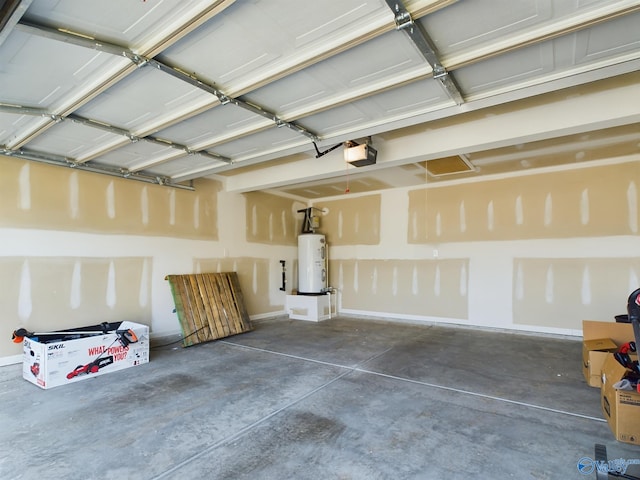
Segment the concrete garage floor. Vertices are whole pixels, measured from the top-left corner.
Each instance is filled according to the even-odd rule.
[[[149,364],[45,391],[21,379],[21,365],[0,368],[0,478],[5,479],[299,479],[562,479],[597,478],[579,473],[576,465],[582,457],[594,457],[594,443],[606,444],[610,459],[640,459],[640,447],[616,442],[601,415],[598,390],[587,386],[581,375],[581,345],[580,341],[440,326],[421,326],[356,319],[337,318],[326,322],[313,323],[280,319],[258,322],[250,333],[183,349],[176,345],[153,348]]]

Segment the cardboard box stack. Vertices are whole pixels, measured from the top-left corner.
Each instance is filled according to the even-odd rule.
[[[628,372],[610,353],[604,362],[602,374],[601,404],[603,413],[616,439],[623,442],[640,445],[640,393],[632,390],[620,390],[615,388],[616,383],[620,382]],[[636,356],[631,357],[636,360]]]
[[[614,357],[614,353],[623,345],[634,340],[633,326],[629,323],[622,323],[591,321],[583,321],[583,374],[587,383],[591,386],[601,388],[601,406],[603,414],[611,430],[618,441],[640,445],[640,394],[637,390],[622,390],[614,387],[632,371],[625,367]],[[637,356],[633,355],[631,360],[637,360]]]
[[[632,325],[628,323],[621,323],[585,320],[583,323],[583,374],[589,386],[601,388],[601,375],[602,367],[608,355],[616,351],[619,346],[634,339]]]

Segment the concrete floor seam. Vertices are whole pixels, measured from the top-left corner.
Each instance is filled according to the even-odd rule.
[[[384,377],[400,381],[424,386],[492,400],[544,411],[581,418],[598,422],[606,422],[605,419],[552,408],[485,394],[432,383],[409,379],[364,369],[358,366],[353,367],[321,361],[300,356],[292,355],[260,348],[242,345],[226,341],[222,343],[252,350],[283,356],[290,358],[341,368],[348,369],[362,373]],[[374,357],[360,363],[359,365],[366,363],[382,355],[394,347],[392,347]]]
[[[504,398],[451,387],[419,381],[373,371],[357,368],[356,371],[363,373],[369,374],[428,387],[478,397],[497,401],[526,407],[580,418],[600,422],[606,422],[606,420],[599,418],[552,408]]]
[[[254,428],[289,408],[295,405],[347,375],[353,372],[351,370],[342,373],[336,377],[289,403],[241,429],[233,434],[221,440],[192,456],[184,460],[170,469],[154,477],[153,480],[163,479],[168,475],[175,472],[184,466],[209,453],[217,448],[240,438]]]
[[[285,357],[319,364],[339,368],[343,368],[351,369],[356,367],[351,367],[339,364],[304,357],[260,348],[236,343],[227,341],[220,341],[217,343],[222,343],[228,345],[244,349],[277,355]],[[370,361],[370,359],[366,361]]]
[[[164,478],[190,463],[207,454],[219,447],[234,441],[242,437],[250,431],[268,420],[274,417],[334,383],[357,370],[359,366],[371,361],[388,352],[392,348],[389,348],[359,363],[353,367],[336,366],[347,370],[336,377],[305,394],[262,418],[244,427],[237,432],[221,440],[192,456],[184,460],[170,469],[154,477],[153,480],[158,480]],[[233,345],[242,346],[229,342],[222,342]],[[262,350],[252,347],[248,348],[255,350]],[[276,352],[271,352],[263,350],[268,353],[278,353]]]

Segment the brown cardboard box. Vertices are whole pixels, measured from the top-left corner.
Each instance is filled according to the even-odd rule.
[[[601,385],[601,370],[608,353],[616,351],[619,346],[634,339],[634,335],[632,325],[628,323],[605,322],[599,321],[583,320],[583,374],[587,383],[591,386],[599,388]]]
[[[613,385],[624,377],[629,370],[624,367],[616,360],[612,354],[608,354],[603,366],[602,374],[601,405],[603,413],[616,439],[622,442],[640,445],[640,393],[633,391],[616,390]]]

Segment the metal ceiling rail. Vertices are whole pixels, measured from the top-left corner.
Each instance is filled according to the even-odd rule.
[[[639,8],[638,3],[630,0],[623,0],[620,2],[616,2],[616,6],[605,7],[596,9],[581,16],[581,20],[571,27],[564,22],[551,24],[510,38],[500,44],[496,49],[496,53],[489,52],[482,49],[475,49],[471,52],[445,59],[444,63],[451,72],[462,65],[457,62],[464,57],[471,63],[481,60],[487,56],[496,55],[522,46],[556,37],[578,29],[587,27],[591,25],[629,12]],[[398,30],[403,30],[415,42],[413,35],[419,34],[426,45],[425,49],[416,44],[427,61],[431,52],[435,57],[437,63],[432,64],[434,77],[440,73],[439,81],[448,93],[451,86],[460,94],[451,76],[438,57],[432,44],[421,26],[413,21],[412,17],[400,1],[385,0],[387,4],[394,13],[394,20]],[[145,62],[171,74],[182,74],[181,80],[201,83],[195,86],[207,91],[206,88],[215,88],[199,80],[195,77],[172,67],[167,63],[162,61],[162,57],[158,57],[159,61],[149,59],[131,52],[136,58],[125,55],[122,47],[117,47],[113,55],[123,56],[139,67]],[[88,37],[68,32],[62,32],[50,29],[58,40],[65,41],[94,49],[107,45]],[[412,1],[410,5],[414,19],[455,2],[442,0],[430,2],[424,1]],[[290,122],[306,114],[299,111],[294,115],[288,115],[289,123],[283,120],[279,123],[276,116],[248,102],[244,102],[247,110],[268,120],[279,126],[297,125]],[[71,112],[77,105],[86,103],[87,97],[92,98],[105,90],[106,86],[113,84],[132,70],[127,70],[124,74],[109,83],[105,81],[101,86],[87,93],[83,99],[77,101],[72,105],[67,105],[67,112]],[[30,33],[39,35],[47,27],[32,23],[22,22],[22,25],[17,25],[18,28],[33,29]],[[218,91],[222,98],[209,90],[221,103],[232,101],[229,97]],[[371,32],[369,37],[363,36],[360,40],[365,41],[388,29],[379,29]],[[341,49],[333,49],[320,59],[327,58]],[[29,140],[42,131],[47,127],[41,127],[39,131],[30,135]],[[245,87],[242,92],[252,91],[252,87]],[[367,92],[360,92],[360,98],[367,96]],[[156,54],[151,54],[152,50],[146,50],[148,57]],[[315,61],[307,59],[307,63],[311,65]],[[252,132],[242,132],[242,136],[251,134]],[[236,96],[240,96],[241,92],[236,89]],[[145,168],[155,163],[144,164]],[[68,35],[65,40],[61,32]],[[162,163],[169,160],[164,159],[157,162]],[[174,123],[178,120],[170,120],[169,124]],[[154,50],[161,53],[162,48]],[[173,36],[180,36],[175,31]],[[187,118],[192,114],[186,113]],[[392,88],[391,84],[385,88]],[[421,41],[419,36],[416,41]],[[419,77],[424,79],[424,74]],[[405,84],[410,80],[405,79]],[[331,108],[328,104],[325,108]],[[294,65],[293,70],[298,68]],[[229,168],[223,166],[222,169]],[[373,90],[372,94],[377,93]],[[451,85],[447,85],[450,81]],[[243,101],[237,98],[238,101]]]
[[[314,65],[385,34],[394,29],[394,24],[385,19],[377,22],[373,22],[367,30],[356,32],[358,27],[354,25],[349,32],[354,34],[344,38],[320,52],[316,52],[293,61],[283,66],[279,71],[269,73],[258,78],[252,78],[250,84],[239,85],[238,89],[234,92],[234,96],[238,97],[265,86],[292,74]],[[411,6],[415,19],[437,11],[457,2],[459,0],[412,0]]]
[[[183,71],[170,65],[166,62],[149,58],[135,53],[121,46],[99,41],[89,36],[72,32],[67,30],[58,30],[23,20],[18,26],[28,33],[34,34],[88,48],[127,58],[137,66],[150,65],[154,67],[213,95],[223,104],[232,103],[272,122],[279,127],[286,127],[308,138],[313,142],[320,141],[319,137],[306,129],[291,121],[287,121],[281,118],[259,106],[228,96],[214,87]],[[425,14],[434,11],[454,2],[456,0],[440,0],[442,1],[418,2],[413,6],[421,8],[420,13]],[[359,93],[358,98],[378,93],[379,88],[363,94]],[[411,80],[404,79],[401,85],[424,77],[424,73]],[[300,116],[306,116],[310,113],[317,113],[317,106],[310,112],[305,112]],[[99,150],[90,156],[93,158],[105,152]],[[441,78],[440,82],[447,83],[450,78]],[[373,37],[379,35],[380,31],[372,32]],[[145,168],[155,164],[147,162]],[[254,132],[245,132],[241,137]],[[204,150],[194,149],[194,151],[206,152]],[[161,163],[168,161],[164,159],[157,162]],[[226,139],[215,143],[225,143]],[[392,87],[385,85],[384,90]],[[301,118],[295,115],[289,118]],[[203,148],[211,148],[210,144]],[[223,158],[215,157],[220,160],[225,161]],[[120,148],[116,146],[108,149]],[[237,138],[231,135],[230,139]],[[333,55],[338,51],[332,51]]]
[[[451,99],[458,105],[464,103],[463,97],[453,79],[447,70],[442,64],[437,53],[434,45],[420,24],[416,24],[412,19],[411,15],[400,0],[386,0],[386,3],[393,12],[397,30],[401,30],[405,32],[432,68],[433,72],[433,78],[440,82],[442,86]]]
[[[196,14],[185,19],[180,24],[175,26],[169,33],[158,39],[151,45],[144,48],[146,56],[155,56],[158,52],[167,48],[182,38],[203,23],[207,21],[236,1],[234,0],[218,0],[214,2],[206,2],[205,8]],[[135,70],[135,65],[128,63],[126,67],[107,77],[102,79],[100,83],[91,87],[76,98],[66,98],[66,103],[60,107],[58,114],[62,115],[70,113],[80,107]],[[11,148],[15,149],[24,145],[42,133],[56,123],[49,122],[39,124],[22,133],[21,138],[14,139]],[[17,28],[24,28],[17,23],[33,0],[23,0],[22,4],[24,8],[20,8],[12,18]],[[34,28],[39,26],[33,24]]]
[[[10,113],[15,114],[21,115],[36,116],[47,117],[55,121],[60,117],[51,113],[44,109],[39,108],[29,107],[7,103],[0,102],[0,112]]]
[[[45,154],[21,148],[15,150],[0,146],[0,153],[7,156],[52,165],[72,168],[78,170],[109,175],[120,178],[164,186],[194,191],[196,189],[191,185],[186,185],[176,182],[169,177],[150,174],[142,172],[131,172],[126,169],[109,167],[105,165],[84,163],[76,163],[72,159],[62,156],[50,154]]]
[[[227,95],[212,85],[169,64],[136,53],[124,47],[95,39],[95,38],[67,30],[54,29],[31,22],[21,21],[17,26],[28,33],[98,51],[127,58],[138,67],[151,66],[178,79],[215,96],[222,105],[231,103],[252,113],[271,120],[277,127],[286,127],[308,138],[312,141],[320,140],[316,135],[295,123],[286,121],[280,118],[274,113],[260,106]]]
[[[99,41],[90,36],[66,30],[55,29],[29,21],[24,20],[17,26],[25,32],[46,37],[84,47],[101,51],[119,56],[124,56],[138,66],[142,66],[146,61],[157,68],[216,96],[221,103],[233,103],[237,106],[269,120],[279,127],[286,127],[302,135],[306,136],[313,142],[321,141],[319,137],[290,120],[285,120],[259,106],[240,100],[239,96],[230,97],[211,86],[161,60],[151,60],[128,50],[123,47]],[[294,71],[318,62],[386,32],[386,28],[382,29],[377,28],[356,40],[352,40],[340,48],[334,48],[325,54],[306,61],[296,67]],[[416,16],[422,16],[445,7],[458,0],[423,0],[413,3],[412,7],[416,8]],[[299,118],[318,111],[317,106],[311,112],[290,116],[290,118]],[[266,82],[262,81],[257,85],[243,89],[240,93],[251,91]],[[364,94],[360,93],[357,98],[378,93],[378,88]],[[419,75],[411,80],[404,79],[402,84],[423,78],[425,75]],[[282,76],[277,75],[269,80],[272,81]],[[254,132],[245,132],[241,137]],[[292,72],[287,68],[286,75]],[[226,139],[216,143],[225,143]],[[348,102],[343,99],[342,103]],[[160,51],[156,48],[154,52]]]
[[[92,119],[87,118],[74,114],[69,114],[66,118],[74,122],[126,137],[132,142],[143,141],[169,147],[181,151],[187,155],[198,154],[205,157],[228,163],[233,163],[230,158],[214,153],[209,152],[205,150],[191,150],[188,146],[154,136],[150,135],[144,136],[135,136],[132,132]]]
[[[234,159],[233,164],[229,165],[208,166],[200,166],[188,171],[184,171],[178,174],[172,175],[172,180],[177,182],[189,180],[226,171],[232,170],[234,166],[248,166],[272,160],[283,158],[283,152],[293,149],[298,153],[308,151],[307,145],[299,142],[298,144],[289,144],[285,147],[276,147],[266,152],[256,155],[250,155]],[[268,156],[267,160],[261,157]]]
[[[280,118],[274,113],[258,105],[244,101],[238,98],[231,97],[225,94],[211,85],[199,79],[194,75],[188,74],[166,63],[153,59],[142,59],[138,57],[137,61],[155,67],[161,71],[204,91],[216,96],[222,105],[231,104],[255,114],[271,120],[278,127],[286,127],[297,133],[307,137],[312,141],[318,141],[319,137],[305,128],[298,125],[293,122],[286,121]]]
[[[191,150],[185,145],[150,135],[142,137],[136,135],[129,131],[97,120],[84,117],[74,114],[70,114],[65,117],[53,114],[43,109],[29,107],[4,103],[0,102],[0,112],[12,113],[22,115],[39,116],[50,119],[56,122],[61,122],[67,120],[128,138],[132,142],[144,141],[176,149],[188,155],[197,153],[202,156],[227,163],[232,163],[230,158],[203,150]],[[87,160],[73,160],[75,165],[83,164]]]

